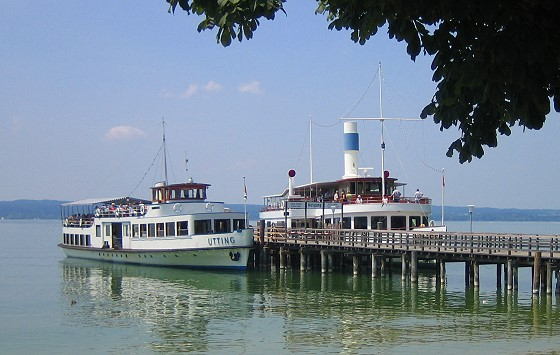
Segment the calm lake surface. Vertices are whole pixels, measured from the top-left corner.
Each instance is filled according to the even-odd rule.
[[[393,268],[395,274],[374,280],[367,273],[354,278],[349,271],[323,275],[319,272],[275,271],[219,272],[122,265],[67,259],[56,246],[61,229],[59,221],[3,221],[0,226],[0,354],[58,353],[131,353],[184,352],[223,354],[347,353],[352,354],[391,353],[505,353],[509,354],[548,353],[560,350],[560,314],[556,296],[533,299],[530,292],[530,268],[519,268],[519,292],[510,294],[496,290],[495,266],[481,266],[480,289],[476,291],[463,287],[463,263],[447,264],[447,283],[443,289],[435,283],[435,270],[421,269],[418,284],[401,283],[399,266]],[[560,234],[560,223],[522,222],[477,222],[473,227],[474,231]],[[468,222],[449,222],[451,230],[469,230]]]

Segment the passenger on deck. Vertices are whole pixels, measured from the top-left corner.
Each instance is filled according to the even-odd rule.
[[[421,193],[419,189],[417,189],[414,195],[415,199],[415,202],[418,203],[419,203],[422,197],[423,197],[423,193]]]
[[[334,194],[333,199],[335,201],[339,201],[339,197],[338,190],[336,190]]]
[[[356,203],[358,204],[362,204],[363,200],[362,202],[362,198],[361,195],[358,195],[356,199]]]
[[[393,201],[395,202],[399,202],[401,197],[401,192],[397,189],[395,189],[392,194]]]

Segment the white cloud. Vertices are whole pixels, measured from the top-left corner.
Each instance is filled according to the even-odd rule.
[[[135,127],[129,126],[115,126],[110,129],[105,135],[106,139],[112,140],[131,139],[145,136],[145,133],[141,130]]]
[[[241,84],[238,88],[239,91],[243,93],[258,94],[264,93],[260,85],[260,81],[252,81],[252,82]]]
[[[213,92],[220,91],[223,87],[222,85],[216,82],[211,80],[205,85],[204,90],[209,92]]]
[[[181,98],[189,98],[196,94],[198,91],[198,85],[194,84],[190,84],[186,90],[181,94],[180,95]]]

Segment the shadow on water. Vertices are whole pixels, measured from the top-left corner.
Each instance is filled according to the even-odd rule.
[[[328,273],[289,271],[251,271],[244,273],[205,271],[113,264],[65,258],[62,262],[62,292],[72,306],[67,309],[68,320],[84,325],[114,327],[140,326],[147,340],[144,345],[147,351],[244,352],[259,352],[264,344],[272,352],[333,351],[338,352],[399,351],[442,352],[442,346],[448,345],[459,351],[482,351],[523,352],[538,349],[545,351],[560,348],[560,340],[553,336],[560,331],[559,312],[552,297],[531,298],[524,294],[468,289],[462,291],[448,290],[436,281],[435,273],[430,270],[421,273],[417,284],[401,281],[399,273],[372,280],[368,275],[352,276],[345,273]]]

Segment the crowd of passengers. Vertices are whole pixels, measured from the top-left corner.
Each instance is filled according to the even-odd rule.
[[[146,207],[143,203],[137,204],[126,204],[116,205],[114,202],[109,205],[102,205],[95,209],[95,217],[110,217],[114,216],[119,217],[126,217],[133,216],[144,215],[146,211]]]

